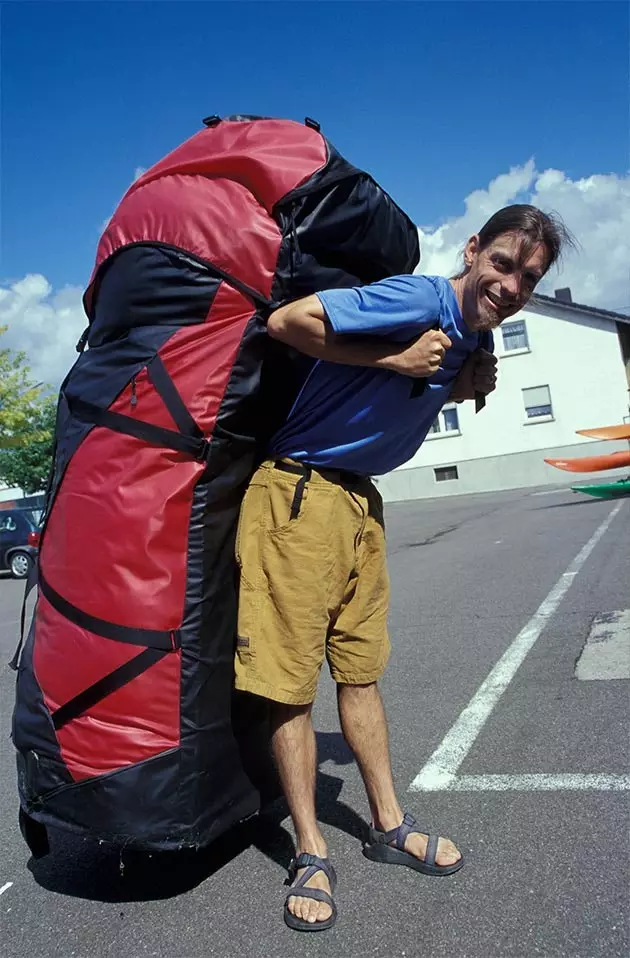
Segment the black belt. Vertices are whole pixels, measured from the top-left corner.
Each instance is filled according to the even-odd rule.
[[[357,484],[363,482],[368,481],[366,477],[349,471],[315,467],[305,464],[288,462],[279,460],[274,463],[276,469],[301,476],[308,472],[309,478],[313,471],[332,482]]]
[[[347,471],[313,467],[307,464],[289,462],[280,460],[274,462],[274,467],[282,471],[301,476],[296,486],[289,519],[298,518],[307,482],[314,472],[331,482],[343,486],[353,487],[366,482],[366,477]]]

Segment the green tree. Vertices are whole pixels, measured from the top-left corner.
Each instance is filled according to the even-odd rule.
[[[56,413],[56,401],[49,398],[41,403],[35,415],[31,417],[27,430],[20,436],[20,445],[13,448],[0,450],[0,480],[4,481],[8,486],[20,488],[28,495],[42,491],[46,485],[52,462]]]
[[[45,486],[51,462],[56,408],[56,404],[45,392],[45,384],[34,382],[24,353],[0,346],[0,481],[22,489],[28,494],[39,491]],[[7,326],[0,326],[0,339],[6,332]]]
[[[41,414],[46,402],[43,392],[45,387],[43,383],[34,384],[24,352],[14,352],[7,348],[0,347],[0,449],[20,447],[24,442],[30,443],[37,437],[34,431],[35,424],[41,419]],[[0,337],[7,331],[7,326],[0,326]],[[43,440],[47,438],[43,434],[39,437]]]

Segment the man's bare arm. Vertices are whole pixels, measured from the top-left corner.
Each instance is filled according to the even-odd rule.
[[[409,343],[393,343],[377,337],[373,338],[337,335],[331,327],[319,298],[315,294],[276,309],[269,317],[267,327],[270,336],[314,358],[342,364],[385,369],[416,378],[423,378],[434,374],[442,362],[445,352],[451,345],[449,338],[440,330],[429,330]]]

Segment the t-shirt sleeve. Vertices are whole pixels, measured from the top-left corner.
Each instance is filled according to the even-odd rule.
[[[411,338],[436,324],[440,316],[440,300],[432,283],[426,277],[409,275],[392,277],[363,287],[329,290],[317,293],[335,334],[345,334],[394,336],[401,333]]]

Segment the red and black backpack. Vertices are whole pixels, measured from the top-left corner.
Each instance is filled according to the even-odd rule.
[[[272,783],[264,702],[232,691],[237,595],[233,551],[238,505],[270,438],[287,414],[312,362],[267,337],[264,320],[273,306],[327,287],[360,285],[414,269],[420,257],[416,227],[370,176],[346,162],[312,123],[238,116],[208,119],[204,128],[135,181],[120,203],[98,246],[96,265],[84,299],[89,325],[79,344],[80,356],[60,388],[55,451],[37,572],[37,601],[28,637],[15,663],[18,673],[12,737],[17,751],[21,828],[35,855],[46,852],[46,825],[57,826],[117,843],[152,849],[201,846],[258,809]]]

